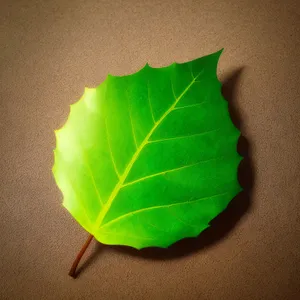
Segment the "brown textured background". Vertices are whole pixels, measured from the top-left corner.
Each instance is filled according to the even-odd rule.
[[[44,1],[38,0],[0,0],[0,105],[1,150],[0,281],[0,299],[187,299],[191,300],[260,299],[297,299],[300,292],[300,105],[300,77],[299,68],[300,40],[300,6],[298,0],[229,0],[223,1],[209,0],[125,1],[67,0]],[[60,127],[66,120],[70,104],[79,99],[85,86],[92,87],[102,82],[108,73],[119,75],[135,72],[148,62],[153,66],[165,66],[175,61],[184,62],[224,48],[217,74],[225,82],[224,93],[230,103],[232,116],[246,138],[241,141],[243,154],[250,156],[244,160],[243,183],[247,190],[234,199],[228,210],[217,219],[211,229],[197,239],[180,242],[165,253],[152,248],[140,253],[119,247],[104,247],[94,242],[84,258],[80,274],[75,281],[67,275],[71,263],[88,235],[61,206],[62,197],[54,182],[51,172],[55,142],[54,130]]]

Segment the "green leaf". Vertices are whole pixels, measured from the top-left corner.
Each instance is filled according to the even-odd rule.
[[[86,89],[82,98],[71,106],[68,120],[62,128],[55,132],[57,144],[53,171],[56,182],[64,196],[63,205],[87,232],[93,235],[101,243],[115,245],[126,245],[139,249],[150,246],[167,247],[178,240],[187,237],[194,237],[209,226],[209,222],[221,212],[241,189],[237,177],[237,169],[241,159],[236,150],[237,143],[240,133],[231,121],[228,110],[228,105],[221,93],[221,84],[217,77],[217,65],[222,50],[186,63],[174,63],[164,68],[152,68],[147,64],[137,73],[125,76],[108,76],[105,81],[96,88]]]

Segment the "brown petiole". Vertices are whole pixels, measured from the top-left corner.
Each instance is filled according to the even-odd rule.
[[[77,275],[76,272],[77,267],[80,261],[86,250],[91,242],[93,238],[93,235],[90,234],[88,238],[80,251],[77,256],[73,263],[71,268],[68,274],[70,276],[74,278],[75,279]]]

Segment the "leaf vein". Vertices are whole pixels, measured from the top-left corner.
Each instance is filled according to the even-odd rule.
[[[193,200],[191,200],[169,204],[153,206],[145,208],[140,209],[126,213],[100,226],[100,228],[102,228],[106,227],[131,215],[132,216],[135,214],[141,213],[147,211],[158,209],[164,209],[175,206],[187,204],[192,204],[200,201],[204,201],[206,199],[214,198],[220,196],[228,194],[228,192],[224,192],[226,193],[222,193],[207,197],[203,197]]]
[[[147,143],[156,143],[172,140],[187,138],[192,137],[204,135],[206,134],[220,130],[222,128],[216,128],[218,129],[214,129],[198,133],[195,134],[185,135],[173,137],[163,139],[153,140],[152,140]]]
[[[131,126],[133,137],[136,150],[138,148],[137,143],[137,141],[134,129],[132,117],[131,107],[130,104],[128,104],[129,108],[129,115]],[[128,101],[129,103],[129,98]]]
[[[86,209],[86,207],[79,196],[78,198],[77,198],[81,208],[82,208],[82,210],[86,218],[89,223],[91,222],[91,220]],[[73,181],[70,178],[69,181],[73,190],[76,193],[74,194],[78,194],[77,189],[75,189]]]
[[[176,105],[185,94],[190,88],[193,84],[195,80],[199,77],[202,72],[200,72],[191,82],[179,96],[175,100],[173,104],[166,111],[154,125],[152,129],[149,132],[134,154],[126,167],[122,175],[120,176],[119,181],[115,186],[107,201],[100,212],[95,224],[96,229],[100,227],[102,222],[104,218],[111,206],[113,201],[118,194],[121,188],[133,166],[140,154],[143,149],[148,142],[153,133],[156,129],[169,113],[173,110]]]
[[[204,102],[189,105],[183,106],[178,106],[173,109],[175,110],[184,109],[194,107],[196,107],[208,102],[209,101],[202,101]]]
[[[106,232],[102,232],[102,234],[112,235],[116,235],[126,237],[138,239],[147,240],[155,240],[155,238],[151,237],[145,237],[132,235],[119,233],[120,232],[108,231],[104,231]]]
[[[149,79],[147,82],[147,86],[148,100],[150,108],[150,110],[152,118],[154,125],[156,122],[156,121],[154,117],[153,110],[150,97],[150,92]]]
[[[110,155],[113,165],[115,172],[118,177],[119,178],[120,178],[120,174],[117,168],[116,164],[112,151],[110,142],[109,137],[108,129],[106,120],[105,118],[105,123],[106,133],[107,141]]]
[[[179,219],[178,215],[173,212],[172,214],[170,210],[168,210],[168,213],[171,215],[180,222],[185,225],[189,226],[189,227],[193,228],[197,227],[196,228],[198,227],[194,225],[192,225],[184,221],[180,218]]]
[[[104,204],[101,197],[97,186],[95,180],[94,175],[91,169],[90,164],[87,157],[85,153],[81,142],[80,137],[77,140],[80,147],[82,151],[81,151],[85,164],[84,164],[88,171],[88,173],[91,179],[92,183],[97,195],[97,197],[102,208]]]
[[[214,159],[203,160],[196,163],[191,164],[182,166],[180,167],[174,168],[149,175],[142,177],[130,182],[126,183],[124,183],[122,187],[128,186],[147,179],[161,175],[164,175],[168,173],[184,169],[210,161],[212,161],[217,159],[219,158],[212,158]]]

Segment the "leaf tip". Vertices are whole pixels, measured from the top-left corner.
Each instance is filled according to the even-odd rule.
[[[142,66],[142,69],[140,71],[148,69],[151,69],[152,68],[147,61],[145,65],[144,66],[143,68]]]
[[[222,54],[222,53],[224,50],[224,48],[222,48],[218,51],[217,52],[221,54]]]
[[[217,59],[217,63],[219,61],[220,57],[224,50],[224,48],[221,48],[221,49],[214,53],[213,55],[216,56]]]

